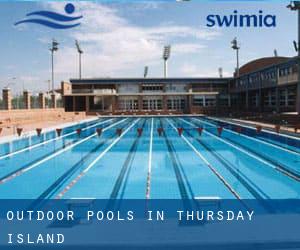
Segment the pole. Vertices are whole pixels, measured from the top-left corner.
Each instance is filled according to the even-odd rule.
[[[297,49],[298,55],[297,61],[298,63],[298,80],[296,94],[296,111],[300,116],[300,52],[299,48],[300,42],[300,9],[298,9],[298,51]]]
[[[52,94],[54,94],[54,50],[51,51],[51,55],[52,69]]]
[[[79,79],[81,79],[81,53],[79,53]]]
[[[167,60],[164,60],[164,78],[167,78],[167,72],[168,74],[167,69]]]
[[[48,96],[50,93],[50,89],[51,91],[50,86],[50,80],[47,80],[48,86]]]
[[[237,61],[237,77],[239,77],[239,48],[237,48],[236,51],[236,56],[237,58],[236,57]]]

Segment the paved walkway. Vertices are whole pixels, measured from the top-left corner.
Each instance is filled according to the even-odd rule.
[[[22,112],[18,111],[12,111],[11,113],[5,112],[0,112],[0,131],[1,129],[0,137],[8,136],[17,134],[17,128],[23,128],[22,133],[26,133],[35,130],[38,128],[44,129],[57,126],[62,126],[62,124],[78,122],[84,119],[90,118],[83,113],[67,113],[60,110],[48,112],[50,110],[30,111],[23,110]]]

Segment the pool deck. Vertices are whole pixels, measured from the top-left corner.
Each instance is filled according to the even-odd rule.
[[[275,130],[275,125],[273,124],[261,122],[245,120],[241,119],[235,119],[221,118],[226,121],[230,121],[234,123],[238,123],[242,125],[254,127],[258,126],[258,125],[263,127],[263,128],[274,132]],[[289,134],[298,137],[300,137],[300,129],[297,130],[297,132],[295,132],[295,129],[290,127],[285,126],[281,126],[280,128],[280,132],[285,134]]]
[[[85,113],[77,113],[71,112],[67,113],[59,109],[56,110],[39,110],[31,111],[21,110],[17,110],[10,112],[0,111],[0,126],[1,130],[0,135],[0,142],[7,141],[11,139],[15,139],[17,136],[17,128],[22,128],[22,135],[24,136],[35,133],[37,128],[47,131],[58,127],[65,127],[79,122],[97,118],[92,116],[86,116]]]
[[[52,130],[58,127],[62,128],[68,126],[81,122],[92,120],[97,118],[97,116],[88,116],[84,113],[65,112],[60,109],[55,110],[45,110],[41,112],[38,110],[33,111],[20,110],[16,110],[12,112],[0,112],[1,117],[0,122],[0,129],[3,129],[0,133],[0,142],[9,141],[18,137],[17,132],[17,128],[22,128],[22,136],[27,136],[35,134],[37,128],[41,128],[44,132],[47,131]],[[224,117],[213,117],[210,118],[217,120],[219,119],[230,123],[239,124],[243,126],[255,127],[259,125],[265,129],[275,133],[275,125],[273,124],[262,122]],[[295,134],[295,130],[292,127],[280,126],[280,133],[298,137],[300,137],[300,129]],[[106,118],[119,117],[146,117],[152,115],[99,115],[98,117]],[[183,114],[179,115],[172,115],[172,117],[183,116],[187,117],[192,116],[204,116],[200,114]],[[156,115],[156,117],[162,117],[167,115]]]

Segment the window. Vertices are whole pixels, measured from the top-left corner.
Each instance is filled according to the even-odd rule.
[[[273,91],[269,91],[265,94],[264,99],[264,105],[268,107],[271,107],[276,105],[276,99],[275,90],[271,90]]]
[[[202,96],[200,97],[196,97],[196,95],[193,99],[193,105],[196,106],[200,106],[200,107],[204,106],[204,101]]]
[[[132,99],[120,99],[118,105],[119,105],[119,109],[122,110],[129,110],[127,111],[134,110],[138,110],[138,100]]]
[[[162,110],[162,100],[160,99],[144,99],[143,102],[143,110]]]
[[[205,106],[209,107],[212,106],[216,106],[216,97],[214,96],[195,96],[193,99],[193,105],[196,106]]]
[[[291,67],[287,67],[285,68],[281,68],[279,71],[279,76],[286,76],[291,74],[292,72],[292,68]]]
[[[216,106],[216,98],[213,96],[206,96],[205,99],[205,106]]]
[[[263,74],[263,79],[266,80],[271,80],[276,78],[276,71],[274,70],[270,71],[268,71],[264,73]]]
[[[181,97],[173,97],[175,98],[171,98],[167,100],[167,106],[168,110],[183,110],[185,107],[185,100]]]
[[[159,91],[163,91],[163,85],[159,84],[144,85],[146,84],[142,85],[142,91],[153,92]]]

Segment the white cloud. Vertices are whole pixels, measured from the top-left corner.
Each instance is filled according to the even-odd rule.
[[[219,75],[218,68],[214,71],[203,68],[200,68],[193,64],[192,64],[185,62],[184,62],[180,68],[180,72],[183,76],[196,77],[218,77]],[[233,75],[228,72],[223,70],[223,77],[231,77],[229,76]]]
[[[75,39],[79,40],[84,50],[83,59],[83,69],[85,77],[108,76],[128,76],[128,72],[133,72],[140,69],[141,65],[157,65],[161,64],[162,46],[168,43],[172,43],[172,55],[179,55],[190,54],[198,52],[205,47],[203,43],[204,41],[213,39],[220,34],[216,32],[196,27],[182,26],[169,23],[164,23],[158,26],[149,26],[145,27],[135,24],[130,23],[127,19],[121,16],[115,8],[97,3],[89,2],[76,3],[78,13],[83,15],[81,26],[69,33],[69,38]],[[66,79],[77,76],[77,55],[74,46],[65,46],[61,43],[61,48],[56,55],[56,71],[59,77]],[[66,3],[54,2],[49,4],[55,11],[61,11]]]

